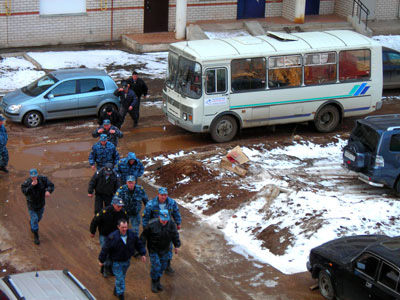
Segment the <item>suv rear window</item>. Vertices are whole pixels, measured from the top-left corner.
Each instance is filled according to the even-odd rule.
[[[357,123],[357,125],[353,131],[350,140],[353,141],[358,141],[362,143],[367,149],[370,152],[375,153],[378,143],[380,139],[380,135],[373,129],[370,127],[363,124]]]
[[[400,150],[400,135],[398,134],[396,134],[392,136],[390,143],[390,151],[399,152]]]

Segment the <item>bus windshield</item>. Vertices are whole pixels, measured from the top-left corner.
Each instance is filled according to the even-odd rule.
[[[201,67],[199,63],[192,61],[182,57],[177,58],[179,57],[174,53],[170,51],[168,59],[168,70],[167,74],[166,85],[177,92],[186,97],[193,98],[200,98],[202,94],[202,86]]]

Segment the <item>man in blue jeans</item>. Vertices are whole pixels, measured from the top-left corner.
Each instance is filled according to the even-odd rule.
[[[114,295],[118,297],[119,300],[124,300],[125,284],[125,279],[126,273],[130,265],[130,260],[136,250],[140,253],[142,262],[146,263],[146,251],[141,241],[138,237],[132,230],[128,229],[127,219],[120,219],[117,224],[118,229],[110,234],[107,238],[104,246],[103,246],[99,255],[100,266],[102,267],[108,255],[112,261],[112,269],[116,279],[114,291]]]
[[[39,236],[38,232],[39,228],[38,224],[42,218],[44,212],[45,202],[45,198],[50,196],[50,195],[54,190],[54,184],[45,176],[39,175],[37,169],[32,169],[28,172],[30,173],[30,178],[26,179],[21,186],[22,193],[26,196],[27,203],[28,209],[30,216],[30,222],[31,230],[34,235],[34,243],[38,246],[40,243]]]

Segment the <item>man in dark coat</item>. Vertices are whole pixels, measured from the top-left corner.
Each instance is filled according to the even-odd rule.
[[[113,197],[115,193],[118,189],[120,185],[120,179],[118,174],[113,169],[113,165],[110,163],[106,163],[104,167],[94,173],[89,183],[88,190],[88,197],[92,198],[95,190],[95,198],[94,211],[96,215],[102,208],[110,205]]]
[[[30,224],[31,230],[34,235],[34,244],[39,245],[40,243],[38,231],[39,231],[39,226],[38,224],[42,218],[44,212],[45,202],[45,198],[50,196],[50,195],[54,190],[54,184],[45,176],[39,175],[36,169],[31,169],[29,172],[31,177],[27,179],[22,183],[21,188],[22,192],[26,197],[28,209],[30,216]]]
[[[99,240],[101,247],[104,247],[107,236],[111,233],[117,229],[118,220],[123,219],[127,219],[127,214],[124,208],[123,209],[124,204],[122,199],[118,197],[114,196],[111,202],[111,205],[106,207],[95,215],[91,222],[90,227],[90,236],[94,239],[97,227],[99,231]],[[102,266],[101,271],[104,277],[108,277],[111,272],[111,261],[107,258],[104,268]]]
[[[137,98],[133,90],[129,89],[129,87],[126,81],[122,81],[121,84],[122,87],[115,90],[114,93],[115,96],[119,97],[120,101],[120,111],[119,111],[122,118],[122,122],[124,122],[126,114],[129,113],[133,121],[134,125],[136,128],[135,124],[137,124],[136,114],[134,110],[137,106]]]
[[[98,127],[92,134],[93,137],[96,138],[100,136],[102,134],[106,134],[109,142],[113,143],[116,148],[118,144],[118,138],[122,138],[123,134],[116,126],[112,125],[111,124],[110,120],[106,119],[103,122],[102,126]]]
[[[118,229],[110,234],[107,238],[104,247],[102,247],[99,257],[100,265],[103,266],[108,256],[112,261],[112,270],[115,276],[116,282],[115,281],[114,295],[120,299],[124,300],[125,284],[125,279],[126,273],[130,265],[130,260],[136,251],[140,253],[142,262],[146,263],[146,251],[141,241],[138,237],[132,230],[128,229],[127,219],[122,219],[118,221]]]
[[[123,122],[122,118],[120,114],[116,109],[115,111],[111,105],[107,105],[104,111],[100,112],[98,120],[98,124],[101,125],[102,125],[105,119],[110,120],[111,124],[119,129],[121,128]]]
[[[168,264],[170,247],[171,241],[175,248],[175,254],[178,254],[178,249],[181,245],[177,228],[174,222],[170,220],[169,211],[165,209],[160,210],[158,218],[152,219],[144,229],[140,237],[145,245],[147,241],[147,247],[149,254],[151,265],[150,278],[151,276],[151,291],[155,293],[164,289],[160,283],[160,279]]]
[[[130,89],[132,89],[135,93],[138,100],[136,106],[137,104],[137,108],[135,109],[136,117],[136,127],[138,123],[139,118],[140,104],[141,96],[147,97],[148,89],[147,85],[145,83],[142,79],[138,77],[138,74],[135,70],[132,74],[132,78],[131,76],[127,81],[128,84]]]

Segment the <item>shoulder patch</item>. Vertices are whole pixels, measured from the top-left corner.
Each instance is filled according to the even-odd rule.
[[[119,194],[118,190],[115,194],[116,195],[118,196]]]
[[[96,217],[99,217],[100,213],[98,213],[97,212]]]
[[[106,212],[105,208],[103,211],[103,214],[107,213]]]

